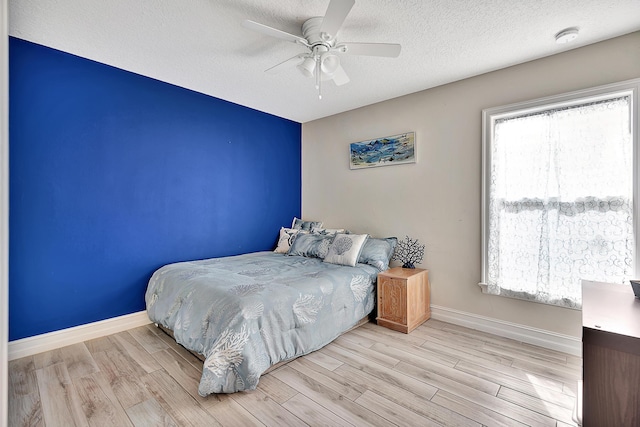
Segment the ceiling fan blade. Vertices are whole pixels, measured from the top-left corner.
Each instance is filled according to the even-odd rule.
[[[398,57],[401,51],[401,44],[379,43],[342,43],[335,48],[341,52],[353,55],[360,55],[386,57]]]
[[[265,73],[271,74],[275,74],[286,68],[287,68],[299,62],[305,56],[303,55],[297,55],[284,61],[278,64],[273,66],[265,71]]]
[[[302,37],[294,35],[250,20],[245,20],[242,22],[242,26],[248,29],[258,32],[262,34],[296,43],[296,42],[304,45],[308,46],[307,40]]]
[[[335,37],[353,6],[356,0],[331,0],[324,17],[320,29],[320,33],[326,33],[333,37]]]
[[[341,65],[339,65],[333,74],[333,82],[338,86],[340,86],[349,83],[350,80],[348,76]]]

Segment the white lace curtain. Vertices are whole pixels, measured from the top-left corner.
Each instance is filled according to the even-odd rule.
[[[576,308],[581,306],[580,279],[624,283],[633,272],[633,152],[630,128],[630,96],[607,100],[497,120],[494,127],[490,184],[487,291],[491,293]]]

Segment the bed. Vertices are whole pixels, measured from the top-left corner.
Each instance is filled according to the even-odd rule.
[[[227,393],[255,389],[261,376],[270,366],[317,350],[354,326],[374,309],[376,276],[381,269],[359,261],[354,267],[329,263],[318,257],[292,255],[288,253],[261,252],[236,256],[170,264],[158,269],[150,279],[145,297],[148,315],[153,322],[172,331],[175,340],[186,348],[204,356],[203,370],[198,391],[202,397],[214,393]]]

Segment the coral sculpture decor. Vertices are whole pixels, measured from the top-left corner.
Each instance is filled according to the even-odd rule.
[[[425,244],[421,245],[418,243],[418,239],[412,239],[406,236],[404,240],[398,242],[392,259],[401,261],[403,263],[402,267],[405,268],[414,269],[416,264],[423,261]]]

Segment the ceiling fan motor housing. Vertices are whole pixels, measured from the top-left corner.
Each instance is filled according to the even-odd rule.
[[[329,34],[320,32],[323,19],[323,17],[313,17],[304,22],[302,26],[303,37],[307,40],[311,48],[319,46],[324,46],[328,50],[334,47],[336,42],[336,35]]]

